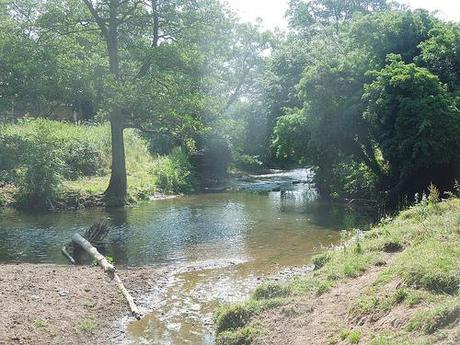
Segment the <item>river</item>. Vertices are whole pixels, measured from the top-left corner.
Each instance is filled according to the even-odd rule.
[[[217,304],[237,302],[245,299],[252,289],[266,279],[278,280],[306,271],[312,256],[340,240],[340,230],[353,227],[363,219],[342,206],[319,202],[313,182],[313,173],[305,169],[237,179],[232,182],[234,191],[193,195],[140,204],[135,207],[115,210],[95,209],[70,212],[31,214],[8,210],[0,214],[0,263],[22,262],[67,264],[59,249],[76,232],[82,232],[97,220],[108,219],[112,227],[105,254],[110,255],[118,266],[155,266],[162,272],[156,284],[141,303],[153,311],[140,321],[125,323],[127,334],[117,340],[121,343],[146,344],[175,344],[210,345],[214,343],[212,332],[212,310]]]

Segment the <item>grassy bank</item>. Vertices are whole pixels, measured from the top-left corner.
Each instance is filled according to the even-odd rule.
[[[316,344],[418,344],[450,343],[453,331],[459,337],[460,297],[459,293],[460,279],[460,199],[453,199],[442,202],[437,201],[437,194],[434,189],[430,197],[392,219],[385,219],[371,230],[343,243],[343,247],[326,252],[314,258],[316,270],[308,276],[296,279],[286,285],[269,284],[259,287],[245,304],[225,306],[216,311],[215,317],[218,345],[249,344],[275,344],[276,334],[284,332],[285,341],[292,341],[293,333],[298,333],[295,341],[302,341],[302,327],[290,328],[290,324],[305,322],[306,333],[312,337],[303,343]],[[334,318],[341,307],[345,314]],[[319,320],[307,319],[315,314]],[[346,295],[345,300],[341,302],[341,295]],[[269,319],[277,320],[270,324]]]
[[[111,150],[110,128],[108,124],[92,125],[82,125],[39,119],[27,119],[14,124],[5,124],[0,126],[0,206],[13,205],[20,208],[76,208],[101,205],[103,201],[101,196],[108,185],[110,176]],[[131,201],[145,199],[156,193],[174,194],[184,192],[190,189],[190,166],[187,155],[177,148],[169,156],[159,156],[149,152],[149,144],[134,130],[128,128],[125,132],[125,144],[129,194]]]

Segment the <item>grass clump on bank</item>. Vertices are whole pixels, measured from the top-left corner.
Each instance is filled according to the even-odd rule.
[[[47,209],[92,206],[98,201],[108,185],[111,165],[111,143],[110,128],[109,124],[89,125],[80,125],[43,119],[25,119],[13,124],[0,124],[0,207],[12,204],[19,208]],[[185,192],[191,189],[190,176],[191,168],[187,154],[176,148],[169,156],[156,156],[151,154],[148,143],[133,129],[126,129],[125,134],[126,161],[129,193],[131,200],[144,199],[156,192],[175,193]]]
[[[272,297],[280,304],[295,300],[300,296],[310,295],[312,299],[319,295],[324,294],[339,284],[353,284],[353,280],[373,267],[380,267],[376,277],[357,299],[351,301],[349,329],[353,330],[359,324],[368,320],[377,320],[394,312],[404,316],[396,330],[392,328],[390,336],[385,335],[385,330],[379,330],[380,334],[365,334],[365,329],[360,329],[359,334],[348,330],[344,340],[350,343],[357,343],[366,337],[373,344],[398,344],[431,341],[429,337],[442,337],[444,328],[458,321],[460,316],[460,199],[455,198],[442,202],[438,201],[439,196],[434,189],[431,196],[393,218],[384,219],[371,230],[344,242],[342,246],[314,257],[315,271],[306,276],[293,279],[289,284],[262,286],[254,292],[248,302],[239,306],[240,310],[247,310],[254,303],[263,301],[267,306]],[[218,327],[216,331],[218,340],[225,334],[225,339],[231,339],[229,332],[238,332],[248,326],[258,330],[257,317],[258,312],[253,310],[230,327]],[[225,320],[232,311],[231,306],[219,313],[220,320]]]

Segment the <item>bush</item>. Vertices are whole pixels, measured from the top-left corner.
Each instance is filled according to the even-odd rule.
[[[247,172],[257,172],[261,171],[262,168],[263,170],[263,163],[259,160],[257,156],[252,156],[245,154],[240,154],[242,155],[237,155],[235,161],[235,166],[240,169]]]
[[[177,193],[188,192],[192,190],[191,181],[191,166],[188,155],[180,148],[175,148],[170,155],[161,157],[156,160],[152,173],[155,179],[155,183],[162,192],[167,193]]]
[[[27,147],[27,143],[24,138],[18,135],[11,133],[2,133],[0,136],[0,171],[6,171],[15,169],[21,164],[23,155],[26,151]]]
[[[93,143],[85,142],[78,140],[74,140],[69,143],[65,147],[63,160],[67,166],[65,177],[69,179],[75,179],[83,176],[87,177],[91,176],[100,175],[102,171],[103,163],[102,152]]]
[[[21,208],[42,209],[52,208],[57,198],[65,166],[61,157],[63,153],[58,149],[62,146],[62,142],[51,132],[50,128],[45,125],[40,125],[35,132],[29,138],[30,144],[27,152],[24,153],[25,161],[25,170],[21,175],[17,185],[19,189],[16,198],[17,205]]]

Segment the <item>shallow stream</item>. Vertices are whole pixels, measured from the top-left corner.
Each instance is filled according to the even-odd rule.
[[[241,178],[231,183],[238,191],[194,195],[142,204],[132,208],[113,210],[94,209],[75,212],[32,214],[9,211],[0,214],[0,263],[13,262],[50,263],[67,264],[59,249],[76,232],[82,232],[98,219],[109,218],[112,227],[106,254],[112,256],[116,265],[137,266],[154,266],[161,270],[158,281],[141,303],[153,310],[143,320],[127,324],[127,336],[119,337],[118,342],[140,344],[213,344],[211,312],[218,303],[238,302],[245,298],[253,288],[266,279],[280,280],[307,271],[311,257],[326,247],[336,244],[340,239],[340,230],[356,226],[362,219],[342,206],[320,203],[312,181],[313,175],[309,170],[301,169],[287,172]]]

